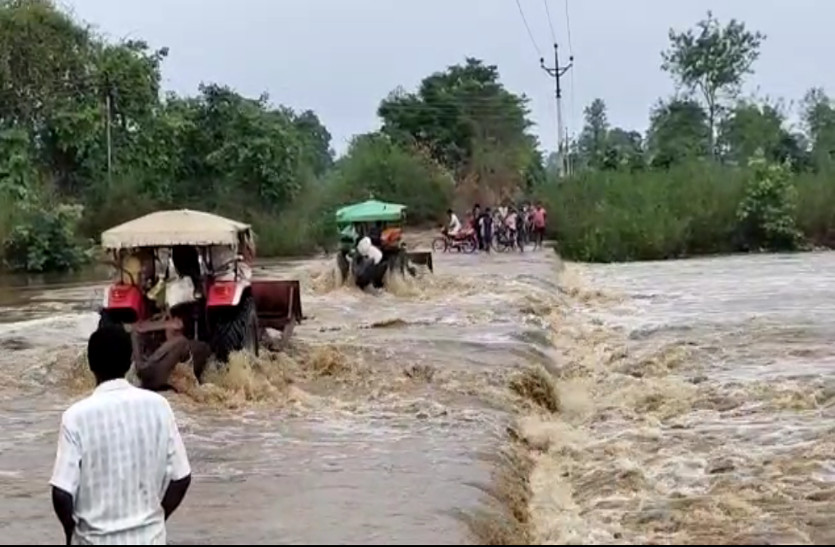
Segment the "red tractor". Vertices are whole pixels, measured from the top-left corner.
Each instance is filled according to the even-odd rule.
[[[166,329],[181,330],[186,337],[207,342],[219,361],[226,361],[231,351],[246,350],[257,355],[263,331],[270,328],[282,331],[282,342],[286,342],[302,316],[299,281],[295,280],[252,280],[252,268],[255,252],[252,230],[249,225],[211,214],[188,210],[158,211],[104,231],[101,246],[112,254],[113,264],[119,272],[118,279],[105,289],[99,324],[122,324],[141,335],[141,355],[148,355],[164,342]]]

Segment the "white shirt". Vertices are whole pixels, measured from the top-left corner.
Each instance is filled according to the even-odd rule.
[[[516,225],[517,213],[513,212],[510,212],[505,219],[505,224],[510,230],[514,230],[516,229]]]
[[[122,379],[104,382],[88,397],[72,405],[62,416],[57,455],[50,484],[73,495],[76,526],[72,541],[73,545],[165,545],[166,541],[164,512],[161,503],[169,482],[185,478],[191,471],[185,449],[171,408],[167,400],[157,393],[137,388]]]
[[[457,234],[461,228],[461,224],[456,214],[452,213],[450,217],[448,232],[452,235]]]
[[[382,260],[383,256],[382,252],[375,246],[374,246],[369,237],[363,237],[357,245],[357,251],[366,258],[371,259],[374,264],[379,264]]]

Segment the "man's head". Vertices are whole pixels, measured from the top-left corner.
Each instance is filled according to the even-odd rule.
[[[450,218],[453,214],[453,210],[452,209],[449,209],[447,210],[447,214]]]
[[[102,326],[91,335],[88,341],[87,354],[88,364],[98,383],[102,383],[109,380],[124,378],[131,366],[132,354],[132,345],[131,338],[127,331],[121,326]]]

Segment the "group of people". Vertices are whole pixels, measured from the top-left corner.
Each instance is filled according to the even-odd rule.
[[[535,204],[525,203],[518,207],[511,205],[500,206],[495,209],[487,207],[482,210],[480,204],[475,204],[471,211],[467,211],[466,225],[462,225],[458,217],[452,209],[447,210],[448,222],[445,232],[448,236],[454,238],[460,237],[462,230],[474,233],[478,243],[478,249],[489,252],[495,238],[502,238],[508,245],[523,251],[526,244],[533,242],[534,249],[541,248],[544,239],[547,223],[547,213],[541,202]]]

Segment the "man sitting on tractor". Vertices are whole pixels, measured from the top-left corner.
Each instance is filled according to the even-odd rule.
[[[381,288],[383,284],[383,277],[388,266],[383,261],[383,252],[373,244],[370,238],[367,236],[361,239],[357,245],[356,249],[358,257],[355,262],[356,282],[357,286],[361,289],[363,289],[372,283],[376,288]]]
[[[152,250],[145,248],[141,248],[123,252],[121,260],[121,269],[128,276],[125,280],[123,275],[123,281],[139,287],[144,290],[148,290],[153,285],[155,274],[155,258]]]
[[[383,234],[383,222],[379,220],[374,223],[374,225],[368,230],[368,234],[367,234],[371,244],[379,249],[383,246],[382,238]]]

